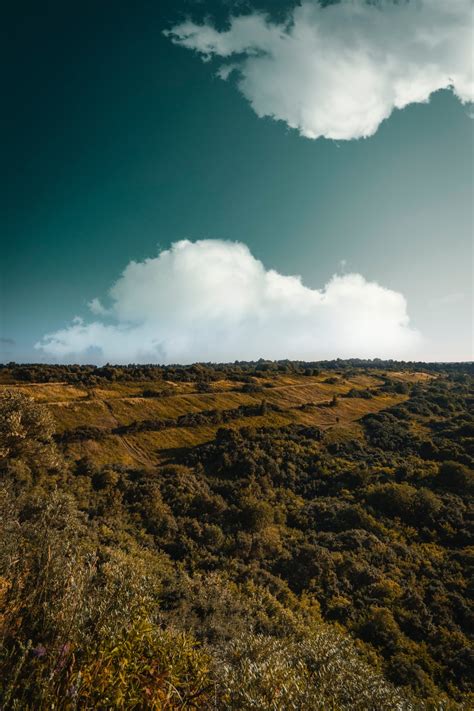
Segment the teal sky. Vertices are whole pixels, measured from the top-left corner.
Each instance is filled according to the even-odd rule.
[[[87,302],[105,293],[130,261],[152,257],[178,240],[213,238],[242,241],[265,266],[284,274],[300,274],[308,287],[321,288],[336,271],[356,272],[406,296],[412,325],[424,335],[424,360],[472,360],[473,123],[466,108],[448,91],[437,92],[428,104],[414,104],[392,114],[371,138],[348,141],[303,138],[280,121],[258,118],[232,83],[220,81],[194,53],[172,44],[161,32],[183,18],[181,10],[190,8],[197,19],[216,7],[202,3],[140,2],[37,3],[28,15],[9,18],[6,149],[4,194],[6,207],[2,259],[2,361],[48,361],[33,345],[47,333],[63,328],[76,315],[87,317]]]

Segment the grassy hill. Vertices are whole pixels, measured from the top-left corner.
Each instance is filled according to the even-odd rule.
[[[0,671],[3,708],[204,709],[467,709],[472,707],[472,524],[474,441],[472,367],[463,365],[437,366],[372,362],[261,363],[180,367],[4,366],[0,371],[2,510],[0,567],[1,633],[4,641]]]
[[[55,434],[70,434],[62,440],[67,457],[76,459],[89,455],[97,465],[114,463],[129,466],[139,465],[152,467],[169,460],[175,450],[196,446],[212,440],[223,422],[213,423],[208,415],[209,423],[180,423],[179,418],[187,415],[211,412],[236,414],[225,425],[233,429],[244,427],[280,427],[292,424],[315,426],[328,430],[335,427],[346,432],[358,433],[357,421],[366,414],[380,411],[403,401],[408,395],[383,392],[384,381],[380,377],[358,373],[346,376],[323,371],[316,376],[292,375],[252,378],[252,383],[218,380],[208,386],[209,391],[201,392],[199,384],[162,381],[158,387],[155,381],[120,382],[102,383],[98,387],[76,386],[63,382],[23,384],[14,384],[17,391],[32,397],[38,402],[46,405],[55,418]],[[393,373],[396,382],[423,382],[430,378],[427,373]],[[154,431],[152,425],[141,431],[119,431],[136,423],[167,422],[167,427]],[[357,397],[343,398],[348,392],[371,389],[371,399]],[[252,414],[251,407],[258,411],[263,408],[264,414]],[[330,405],[333,395],[339,396],[337,402]],[[98,430],[86,432],[91,427]]]

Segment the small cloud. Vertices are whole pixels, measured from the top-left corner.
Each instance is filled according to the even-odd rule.
[[[232,72],[238,69],[238,64],[224,64],[217,70],[216,75],[221,79],[225,81],[228,79]]]
[[[139,262],[130,262],[108,293],[113,306],[106,311],[107,323],[101,319],[101,309],[96,309],[96,319],[88,323],[79,318],[58,331],[45,335],[35,348],[60,360],[90,361],[92,353],[100,362],[176,362],[252,360],[261,357],[275,359],[288,358],[309,360],[338,357],[405,357],[413,353],[420,341],[420,335],[410,327],[405,298],[401,294],[369,281],[357,273],[335,275],[320,289],[311,289],[303,284],[301,277],[285,275],[264,267],[242,243],[217,240],[181,240],[155,257]]]
[[[89,309],[94,315],[105,316],[109,313],[107,309],[103,306],[98,298],[93,298],[88,304]]]
[[[418,0],[411,2],[351,0],[323,4],[315,0],[304,0],[290,11],[285,21],[278,23],[259,11],[230,17],[227,28],[218,31],[209,21],[199,24],[188,20],[164,32],[175,44],[197,52],[203,61],[224,60],[216,74],[225,80],[236,71],[238,88],[258,116],[282,121],[305,137],[348,140],[371,136],[392,112],[414,103],[427,102],[432,94],[441,89],[449,89],[463,103],[474,102],[474,87],[472,53],[472,0]],[[230,65],[227,60],[233,57],[237,60]]]
[[[16,343],[14,339],[2,337],[0,339],[0,344],[4,345],[8,345],[12,346],[16,345]]]

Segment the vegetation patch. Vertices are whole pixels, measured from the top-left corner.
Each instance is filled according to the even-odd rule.
[[[94,396],[43,405],[44,388],[38,402],[31,394],[42,371],[24,366],[20,387],[11,382],[22,368],[6,372],[0,402],[0,637],[0,696],[3,709],[282,709],[467,709],[472,707],[472,632],[474,617],[469,590],[473,572],[474,431],[472,377],[468,366],[418,374],[398,364],[367,374],[365,367],[338,362],[337,372],[296,364],[292,373],[280,371],[281,363],[239,371],[207,367],[157,374],[145,382],[141,365],[126,380],[127,369],[109,369],[106,375],[78,367],[68,375]],[[166,419],[150,419],[148,409],[177,401],[190,407],[187,412],[169,410]],[[143,396],[144,389],[162,389],[164,377],[189,393]],[[274,385],[255,394],[237,390],[247,377]],[[338,379],[319,406],[311,391],[328,378]],[[48,366],[45,375],[57,389],[64,373]],[[101,399],[90,379],[101,379]],[[145,410],[131,422],[129,412]],[[129,395],[135,384],[142,395]]]

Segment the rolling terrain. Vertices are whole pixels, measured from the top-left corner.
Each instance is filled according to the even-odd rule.
[[[474,431],[472,365],[436,366],[387,362],[277,363],[262,362],[216,366],[5,366],[0,369],[0,633],[4,642],[0,656],[0,695],[6,709],[212,709],[407,711],[471,709],[474,701],[472,676]]]
[[[205,393],[196,384],[162,381],[158,387],[155,381],[139,381],[131,383],[105,383],[97,387],[75,386],[64,382],[15,384],[15,389],[48,407],[55,419],[55,432],[67,456],[73,459],[89,456],[99,465],[111,463],[152,467],[170,460],[175,452],[211,441],[222,424],[235,430],[244,427],[281,427],[292,424],[315,426],[327,431],[332,430],[335,437],[360,433],[358,422],[364,415],[381,411],[402,402],[408,394],[387,393],[382,390],[385,381],[376,374],[336,375],[329,370],[316,376],[286,375],[246,379],[239,383],[223,379],[211,383]],[[400,383],[422,383],[433,377],[425,373],[392,373],[391,378]],[[343,397],[351,391],[371,391],[371,397]],[[213,423],[210,413],[215,413],[219,422]]]

